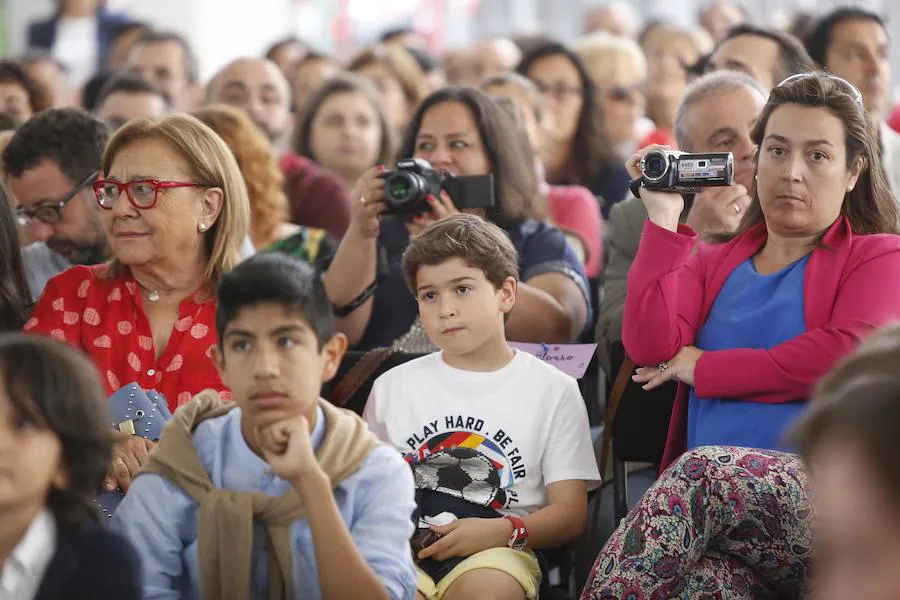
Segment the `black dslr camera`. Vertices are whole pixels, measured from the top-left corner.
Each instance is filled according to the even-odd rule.
[[[452,176],[432,168],[426,160],[412,158],[398,161],[397,170],[384,172],[384,190],[387,207],[383,214],[399,216],[409,219],[428,212],[432,209],[427,201],[428,194],[439,198],[440,190],[444,189],[459,210],[492,208],[495,204],[493,179],[492,175],[466,176]]]
[[[700,153],[694,154],[662,150],[651,150],[645,154],[640,163],[643,187],[650,190],[665,191],[674,191],[682,193],[698,193],[700,188],[731,185],[734,180],[733,154],[729,152],[719,153]]]

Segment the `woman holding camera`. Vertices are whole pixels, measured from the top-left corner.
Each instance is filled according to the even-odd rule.
[[[663,468],[686,450],[709,444],[779,449],[784,429],[803,411],[813,383],[872,330],[900,316],[900,213],[885,181],[875,133],[868,124],[860,92],[849,83],[831,75],[815,73],[791,77],[774,88],[752,134],[758,153],[755,195],[738,232],[695,247],[696,234],[678,220],[683,207],[681,195],[641,189],[641,196],[649,215],[628,280],[623,339],[628,354],[641,366],[633,378],[649,390],[671,379],[681,383],[670,423]],[[627,165],[632,178],[640,178],[639,164],[645,151],[632,157]]]
[[[589,320],[589,293],[583,268],[560,231],[542,222],[543,212],[537,205],[538,190],[527,142],[511,115],[479,89],[452,86],[431,94],[417,109],[398,154],[399,158],[420,158],[451,176],[493,174],[495,203],[485,216],[505,229],[520,253],[520,281],[516,305],[507,322],[507,338],[520,341],[562,342],[577,339]],[[431,221],[459,211],[445,192],[427,199],[430,212],[416,217],[382,216],[388,206],[384,191],[383,165],[368,171],[353,188],[351,224],[323,281],[337,312],[339,327],[360,350],[389,345],[405,351],[427,351],[432,349],[417,321],[417,304],[404,283],[400,260],[411,234],[419,232]]]

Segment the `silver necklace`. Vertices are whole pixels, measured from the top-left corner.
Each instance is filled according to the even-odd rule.
[[[148,294],[148,300],[151,302],[155,302],[159,300],[160,296],[160,292],[155,290],[154,291],[150,291]]]

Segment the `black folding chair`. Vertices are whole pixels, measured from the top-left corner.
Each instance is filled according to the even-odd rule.
[[[628,499],[626,462],[650,463],[658,466],[661,462],[677,388],[676,382],[669,382],[653,390],[647,391],[631,379],[635,364],[628,358],[622,342],[614,342],[610,348],[611,364],[615,379],[608,380],[609,391],[604,426],[608,431],[605,440],[612,440],[610,444],[613,464],[614,510],[616,523],[627,515]],[[609,450],[605,447],[601,453],[603,463]]]

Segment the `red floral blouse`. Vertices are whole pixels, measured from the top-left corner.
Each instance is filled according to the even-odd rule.
[[[221,380],[211,360],[211,348],[218,342],[215,327],[216,303],[214,297],[200,302],[193,296],[184,299],[179,306],[179,315],[164,351],[157,360],[149,322],[144,311],[138,285],[127,270],[122,276],[106,278],[106,265],[73,266],[50,280],[24,328],[26,332],[41,333],[66,342],[83,350],[92,360],[99,370],[108,394],[134,381],[145,390],[154,389],[165,397],[172,412],[205,388],[217,389],[226,399],[232,398]]]

